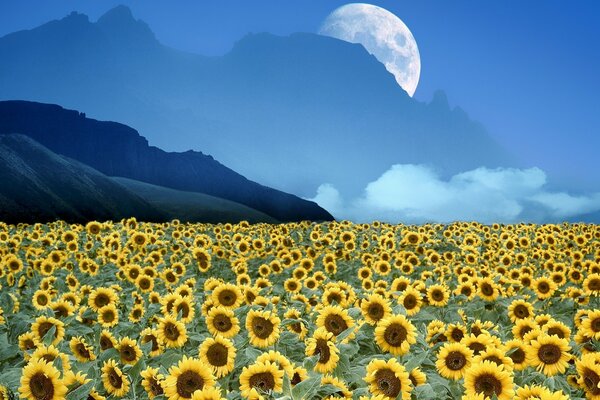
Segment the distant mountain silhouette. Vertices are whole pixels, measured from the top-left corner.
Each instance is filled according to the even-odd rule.
[[[170,153],[148,145],[148,141],[135,130],[123,124],[112,122],[104,122],[86,118],[84,114],[53,105],[22,101],[1,101],[0,106],[0,134],[20,133],[29,136],[55,152],[90,166],[108,176],[119,176],[178,190],[200,192],[239,203],[269,215],[279,221],[320,220],[333,220],[332,216],[315,203],[252,182],[201,152],[191,151],[180,153]]]
[[[134,180],[113,176],[112,180],[120,184],[142,198],[162,212],[167,214],[172,219],[178,219],[182,221],[188,221],[210,223],[237,223],[243,220],[253,223],[263,222],[268,223],[278,223],[279,221],[264,213],[260,212],[238,203],[201,193],[179,191]]]
[[[166,220],[165,215],[133,193],[91,168],[76,161],[57,155],[27,136],[14,134],[0,136],[0,211],[0,221],[11,223],[20,223],[48,222],[61,219],[71,222],[85,222],[91,220],[117,220],[127,217],[136,217],[143,220],[158,221]]]
[[[473,121],[459,108],[451,109],[440,92],[429,105],[410,98],[397,84],[393,76],[361,46],[314,34],[296,34],[282,38],[269,34],[251,34],[239,41],[229,53],[221,57],[207,57],[176,51],[160,44],[146,24],[135,19],[127,8],[121,6],[110,11],[93,24],[85,15],[75,13],[31,30],[13,33],[0,39],[0,98],[5,99],[23,99],[54,103],[85,111],[95,118],[121,121],[142,130],[152,143],[167,150],[201,149],[242,174],[267,185],[303,196],[312,196],[319,183],[330,182],[352,197],[395,163],[431,164],[449,175],[478,167],[517,166],[511,156],[492,139],[481,125]]]

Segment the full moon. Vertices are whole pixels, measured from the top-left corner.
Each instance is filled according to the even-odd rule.
[[[383,8],[373,5],[361,3],[354,3],[342,6],[332,12],[326,19],[319,30],[319,34],[332,37],[352,43],[359,43],[394,75],[397,82],[412,98],[419,82],[421,65],[419,51],[415,40],[409,29],[397,16]]]

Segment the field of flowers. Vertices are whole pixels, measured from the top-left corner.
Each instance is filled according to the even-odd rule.
[[[227,224],[149,224],[130,219],[115,223],[91,222],[84,226],[61,223],[16,226],[0,225],[0,399],[187,399],[419,399],[600,399],[600,226],[588,225],[483,225],[475,223],[412,226],[339,222],[271,225]]]

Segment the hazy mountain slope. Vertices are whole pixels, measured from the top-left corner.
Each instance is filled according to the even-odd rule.
[[[233,201],[262,212],[280,221],[317,220],[332,220],[332,216],[316,204],[286,193],[275,190],[250,181],[201,152],[191,151],[180,153],[169,153],[155,147],[149,146],[147,140],[135,130],[123,124],[93,120],[76,111],[66,110],[59,106],[21,101],[0,101],[0,134],[16,132],[28,135],[56,153],[75,159],[96,169],[107,176],[120,176],[178,190],[199,192]]]
[[[209,223],[223,223],[228,222],[235,223],[245,220],[251,223],[263,222],[272,223],[279,222],[268,215],[255,210],[238,203],[201,193],[180,191],[150,184],[125,178],[113,177],[112,179],[139,196],[171,218],[183,221],[195,221]]]
[[[161,45],[146,24],[135,20],[127,8],[119,6],[92,24],[85,15],[74,14],[31,30],[14,33],[0,39],[0,99],[25,99],[56,103],[82,110],[97,118],[122,121],[139,129],[155,144],[168,150],[202,149],[233,169],[254,180],[303,196],[313,195],[317,185],[326,182],[333,183],[349,195],[355,194],[395,163],[430,163],[448,174],[484,166],[516,166],[512,157],[494,141],[480,124],[471,121],[462,110],[449,108],[442,93],[427,105],[411,99],[396,83],[392,75],[361,46],[313,34],[297,34],[286,37],[263,34],[249,35],[238,42],[228,55],[210,58],[179,52]]]
[[[91,220],[118,220],[122,218],[134,216],[143,220],[166,220],[166,217],[155,208],[122,186],[89,167],[70,159],[57,155],[27,136],[15,135],[0,135],[0,211],[0,220],[11,223],[24,222],[43,222],[61,219],[73,222],[85,222]]]

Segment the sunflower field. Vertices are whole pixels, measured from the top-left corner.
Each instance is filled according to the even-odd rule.
[[[0,400],[21,398],[41,400],[172,399],[390,399],[600,399],[600,226],[581,224],[541,225],[486,225],[462,222],[446,225],[353,224],[348,222],[269,224],[151,224],[129,219],[118,222],[91,222],[86,225],[68,224],[0,225]]]

